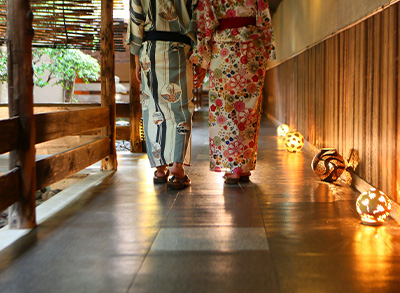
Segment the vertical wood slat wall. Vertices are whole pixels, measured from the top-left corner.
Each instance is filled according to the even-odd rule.
[[[400,3],[397,3],[360,23],[314,46],[300,54],[268,70],[266,78],[264,111],[279,121],[288,124],[290,128],[300,131],[310,143],[318,148],[335,147],[345,158],[351,148],[358,151],[361,160],[355,172],[365,181],[389,194],[395,201],[400,202],[400,31]]]

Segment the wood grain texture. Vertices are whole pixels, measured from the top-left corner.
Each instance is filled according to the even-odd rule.
[[[50,185],[79,171],[93,164],[109,155],[110,149],[109,150],[110,142],[109,137],[106,137],[84,145],[46,158],[41,160],[37,161],[36,165],[37,173],[37,182],[36,180],[37,189],[40,189]]]
[[[130,140],[131,132],[131,127],[129,126],[117,126],[116,129],[116,139],[119,140],[124,140],[128,141]]]
[[[140,120],[142,116],[141,110],[140,95],[140,86],[135,74],[135,67],[136,67],[134,55],[130,54],[130,88],[129,92],[130,104],[130,110],[131,116],[130,120],[131,130],[130,138],[131,142],[131,152],[136,153],[142,152],[142,144],[140,132]]]
[[[18,148],[18,134],[19,130],[18,125],[18,119],[19,118],[15,117],[13,118],[4,120],[0,120],[0,126],[2,139],[0,141],[0,154],[2,154],[10,151],[15,150]]]
[[[19,199],[20,173],[19,168],[15,168],[0,176],[0,211],[2,211],[18,201]]]
[[[130,104],[126,103],[119,103],[117,104],[116,105],[116,117],[125,118],[129,118],[131,117],[131,113]]]
[[[110,137],[110,146],[109,148],[110,152],[108,157],[102,161],[101,166],[102,170],[117,170],[117,163],[115,143],[116,135],[116,128],[115,124],[116,118],[116,109],[115,96],[116,92],[115,87],[115,55],[114,48],[113,25],[113,0],[101,0],[101,31],[100,29],[101,42],[101,105],[110,107],[110,125],[104,134]]]
[[[103,127],[109,126],[110,120],[109,107],[99,107],[101,108],[96,108],[80,110],[76,110],[37,114],[35,115],[36,133],[36,143],[39,143],[70,135],[74,135],[82,133],[86,131]]]
[[[18,146],[15,152],[11,153],[9,162],[10,170],[17,166],[20,168],[20,177],[19,200],[9,208],[9,226],[13,229],[32,228],[36,226],[35,215],[36,188],[35,171],[35,129],[33,111],[33,90],[32,47],[33,31],[32,26],[33,14],[30,8],[30,1],[22,0],[7,1],[7,33],[8,63],[9,113],[10,117],[18,117]]]
[[[399,27],[400,3],[397,3],[353,26],[312,47],[300,54],[268,70],[264,95],[268,96],[264,105],[264,111],[277,120],[290,125],[290,128],[299,130],[311,144],[318,148],[335,147],[345,158],[352,148],[358,151],[361,160],[355,172],[367,182],[385,192],[395,200],[400,202],[400,165],[399,161],[400,139],[400,76],[400,31]]]

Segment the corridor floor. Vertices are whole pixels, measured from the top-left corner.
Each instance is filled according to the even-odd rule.
[[[192,167],[187,169],[193,185],[182,191],[167,191],[166,185],[152,185],[152,172],[145,154],[120,153],[118,171],[88,191],[73,204],[45,222],[0,253],[0,292],[57,292],[308,292],[400,292],[400,226],[390,218],[381,228],[362,225],[354,205],[358,193],[344,184],[334,185],[320,182],[311,170],[312,153],[306,150],[299,154],[291,154],[279,148],[273,124],[263,121],[260,136],[258,162],[250,182],[236,186],[224,186],[222,174],[209,172],[208,145],[207,112],[196,112],[193,134]]]

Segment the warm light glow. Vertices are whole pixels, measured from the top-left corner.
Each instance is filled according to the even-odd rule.
[[[304,145],[304,138],[302,134],[298,132],[289,132],[285,137],[283,143],[284,146],[287,151],[290,152],[296,153],[300,152]]]
[[[360,214],[362,222],[369,225],[379,225],[383,223],[390,213],[391,209],[391,201],[387,195],[380,191],[372,187],[369,191],[364,192],[358,197],[356,205],[357,212]]]
[[[359,156],[357,150],[353,149],[351,149],[348,154],[347,159],[347,166],[353,169],[354,170],[356,169],[359,163]]]
[[[332,182],[337,180],[342,174],[345,169],[345,162],[342,156],[333,148],[324,148],[315,156],[312,162],[311,166],[314,172],[320,180],[327,182]]]
[[[289,131],[289,126],[287,124],[283,124],[279,126],[278,125],[277,132],[278,137],[280,137],[284,138]]]

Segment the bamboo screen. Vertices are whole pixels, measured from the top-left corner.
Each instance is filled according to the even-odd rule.
[[[100,50],[101,6],[101,0],[50,0],[46,1],[40,0],[31,0],[31,9],[34,15],[33,24],[34,32],[33,47],[62,47],[93,50]],[[114,18],[114,42],[116,51],[125,51],[123,36],[125,26],[123,18],[118,19]],[[6,0],[0,0],[0,44],[5,43],[6,35],[6,23],[7,7]],[[114,0],[114,12],[123,9],[123,5],[122,0]]]
[[[359,152],[360,160],[356,172],[362,179],[386,193],[400,204],[400,1],[364,21],[324,41],[296,56],[269,70],[266,77],[266,85],[264,94],[266,98],[264,107],[269,115],[301,132],[311,144],[320,148],[334,147],[345,157],[352,148]]]

